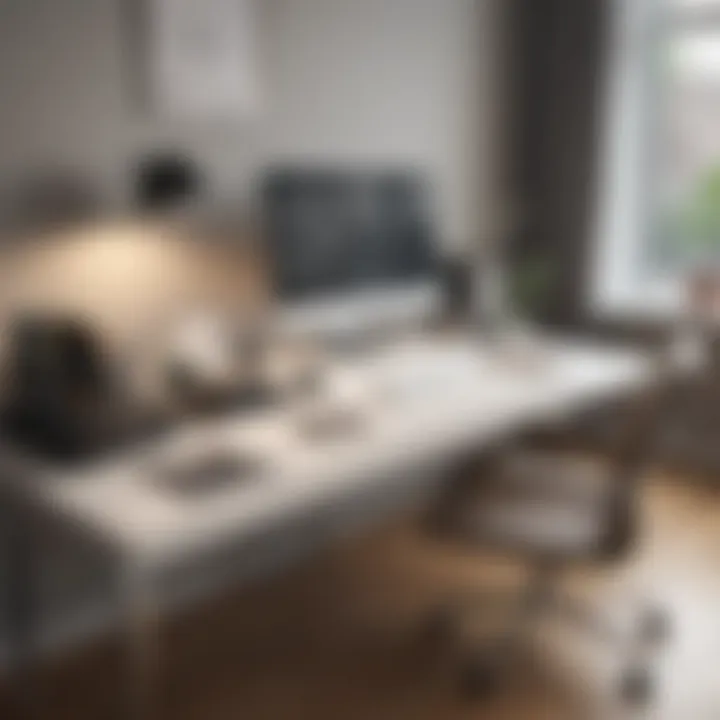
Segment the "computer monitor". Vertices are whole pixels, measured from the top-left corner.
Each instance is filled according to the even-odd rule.
[[[437,306],[439,294],[439,264],[428,182],[418,173],[409,171],[356,171],[341,169],[286,169],[275,169],[268,174],[262,189],[264,227],[276,295],[291,321],[320,330],[348,330],[427,315]]]

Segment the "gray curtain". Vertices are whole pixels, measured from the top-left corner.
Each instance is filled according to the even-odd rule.
[[[511,88],[510,181],[519,202],[521,222],[510,244],[510,258],[514,268],[541,265],[543,294],[541,302],[544,319],[564,325],[583,323],[584,290],[591,236],[604,95],[604,82],[612,4],[610,0],[507,0],[509,35],[508,69]]]

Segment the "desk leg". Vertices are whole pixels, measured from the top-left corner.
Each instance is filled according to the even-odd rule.
[[[7,558],[7,586],[5,598],[9,652],[8,677],[12,703],[18,718],[40,719],[38,679],[34,662],[38,607],[37,578],[38,572],[36,530],[34,522],[24,513],[13,511],[7,513]]]
[[[158,610],[153,597],[151,577],[140,564],[132,561],[125,561],[122,571],[121,601],[124,618],[123,638],[124,642],[124,688],[123,717],[129,720],[155,720],[159,715],[158,683],[159,679],[159,635]]]

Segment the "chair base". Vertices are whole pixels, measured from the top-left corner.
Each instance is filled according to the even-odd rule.
[[[555,587],[556,572],[542,568],[533,578],[521,595],[512,613],[506,630],[482,647],[472,647],[462,662],[459,677],[459,686],[464,696],[480,699],[493,697],[502,690],[510,666],[517,653],[522,636],[544,617],[562,618],[601,641],[627,648],[628,652],[624,668],[617,680],[617,696],[628,706],[640,706],[649,703],[655,694],[655,681],[650,659],[669,639],[671,632],[669,616],[658,607],[646,607],[639,614],[629,634],[619,632],[602,615],[565,593],[558,592]],[[468,609],[481,610],[485,596],[475,595],[438,607],[428,620],[425,629],[426,637],[434,643],[450,644],[457,637],[459,625]]]

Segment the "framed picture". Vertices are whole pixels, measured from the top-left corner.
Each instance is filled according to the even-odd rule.
[[[152,113],[182,119],[214,119],[244,115],[255,109],[257,101],[256,28],[253,15],[252,0],[141,0],[145,5],[143,15],[145,43],[144,84]]]

